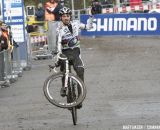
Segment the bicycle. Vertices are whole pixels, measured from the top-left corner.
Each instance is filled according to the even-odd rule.
[[[45,80],[43,88],[44,94],[48,101],[52,104],[58,107],[62,108],[66,108],[71,111],[73,123],[75,126],[77,123],[77,106],[81,103],[82,103],[86,96],[86,89],[85,85],[81,79],[73,73],[71,71],[71,66],[69,63],[69,59],[68,61],[67,57],[62,54],[61,54],[57,56],[58,60],[58,62],[56,62],[54,66],[50,65],[49,66],[50,71],[53,69],[55,73],[54,73],[51,75]],[[56,69],[60,66],[60,62],[65,64],[65,68],[63,72],[59,71],[57,73]],[[62,88],[63,87],[65,88],[63,89],[67,92],[66,93],[65,97],[62,97],[60,93],[60,91]]]

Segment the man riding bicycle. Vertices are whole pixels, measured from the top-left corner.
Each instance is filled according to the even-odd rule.
[[[92,17],[91,17],[87,20],[87,24],[80,23],[76,21],[72,21],[71,19],[72,15],[72,11],[68,8],[67,7],[63,7],[59,12],[61,22],[60,20],[60,22],[57,29],[57,38],[58,36],[57,43],[57,47],[58,55],[60,54],[64,54],[68,59],[70,64],[74,66],[73,67],[75,71],[81,80],[84,81],[84,66],[83,62],[81,58],[80,45],[80,40],[78,35],[79,33],[79,29],[87,29],[87,30],[92,28]],[[66,96],[66,91],[64,87],[62,87],[61,92],[61,96]],[[63,71],[64,67],[62,63],[61,66],[61,71]],[[78,108],[81,108],[82,106],[82,104],[78,105]]]

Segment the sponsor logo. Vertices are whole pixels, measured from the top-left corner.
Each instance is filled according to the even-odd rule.
[[[100,18],[94,19],[93,28],[88,32],[99,31],[156,31],[157,29],[157,25],[158,27],[157,22],[158,24],[157,19],[158,18],[152,17],[148,18],[144,17],[139,17],[141,18],[106,18],[102,19]]]

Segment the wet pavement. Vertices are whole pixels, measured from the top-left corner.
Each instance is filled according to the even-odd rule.
[[[54,61],[49,60],[39,60],[33,61],[33,65],[31,71],[24,71],[23,76],[19,78],[17,82],[6,88],[0,88],[0,130],[76,130],[131,130],[137,130],[135,129],[147,130],[152,128],[160,130],[160,52],[160,37],[110,37],[102,38],[98,37],[96,38],[82,38],[81,46],[82,48],[82,59],[84,60],[85,68],[85,83],[87,87],[87,96],[83,104],[83,108],[78,111],[78,123],[75,127],[72,123],[71,113],[68,110],[56,107],[51,104],[45,99],[42,88],[45,78],[50,74],[48,71],[48,65]]]

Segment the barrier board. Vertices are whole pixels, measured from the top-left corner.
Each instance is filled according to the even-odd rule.
[[[91,30],[83,30],[81,31],[81,35],[87,36],[100,35],[160,35],[160,14],[149,14],[145,13],[147,14],[99,14],[94,16],[94,20],[93,27]],[[86,24],[87,20],[89,16],[87,15],[81,15],[81,22]]]
[[[3,20],[4,20],[6,24],[11,25],[11,29],[13,33],[13,37],[15,41],[19,43],[23,43],[25,38],[25,34],[24,19],[24,1],[22,0],[2,0],[2,4],[3,8],[2,12],[3,14]]]

